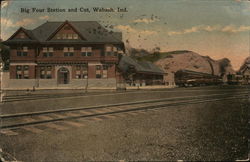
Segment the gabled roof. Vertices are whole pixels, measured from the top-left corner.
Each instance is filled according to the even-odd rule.
[[[6,41],[4,42],[21,42],[19,41],[24,42],[37,42],[37,40],[34,36],[31,30],[28,30],[22,27],[21,27]],[[24,32],[26,34],[27,38],[15,38],[15,37],[20,31]]]
[[[48,21],[43,24],[32,30],[29,30],[22,28],[32,39],[33,40],[29,40],[30,41],[34,40],[39,42],[42,43],[54,43],[59,42],[57,43],[68,42],[76,42],[76,40],[53,40],[49,40],[47,39],[59,29],[63,24],[68,23],[83,37],[86,39],[84,40],[77,40],[78,43],[123,43],[121,39],[117,36],[119,32],[111,32],[107,30],[98,23],[99,22],[93,21],[75,21],[55,22],[48,22]],[[11,39],[10,40],[11,36],[6,42],[24,41],[28,41],[28,40],[24,39]]]
[[[164,71],[155,65],[150,62],[142,61],[137,61],[128,56],[125,56],[123,55],[119,63],[118,68],[122,70],[124,72],[128,72],[129,69],[132,65],[134,67],[137,73],[149,73],[160,74],[164,74]]]

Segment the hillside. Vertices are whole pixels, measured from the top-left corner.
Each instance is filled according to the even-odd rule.
[[[182,50],[178,51],[173,51],[161,53],[157,53],[139,57],[136,57],[136,59],[141,60],[151,61],[152,62],[163,69],[166,72],[175,72],[181,69],[185,69],[200,72],[212,74],[217,75],[221,75],[225,73],[227,74],[230,73],[235,73],[235,72],[232,67],[229,59],[225,58],[218,60],[214,60],[207,56],[203,56],[197,53],[191,51],[185,50]]]
[[[242,64],[239,70],[240,73],[246,66],[249,67],[250,67],[250,56],[246,58]]]

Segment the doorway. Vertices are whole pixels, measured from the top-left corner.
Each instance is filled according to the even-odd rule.
[[[67,68],[63,67],[59,69],[58,72],[58,84],[68,84],[69,82],[69,70]]]

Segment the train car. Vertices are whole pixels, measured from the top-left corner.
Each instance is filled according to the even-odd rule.
[[[244,83],[244,76],[240,74],[228,74],[227,77],[227,83],[230,85],[243,85]]]
[[[218,76],[206,73],[192,71],[190,70],[180,70],[175,73],[175,82],[177,86],[181,86],[185,87],[192,86],[198,86],[211,85],[215,85],[222,84],[222,78]]]

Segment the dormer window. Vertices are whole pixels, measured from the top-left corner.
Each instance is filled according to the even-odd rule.
[[[77,34],[68,33],[70,34],[68,34],[64,33],[62,34],[56,34],[56,37],[54,38],[59,39],[78,39],[79,38]]]
[[[78,39],[78,35],[77,34],[73,34],[73,39]]]
[[[73,38],[72,34],[68,34],[68,39],[73,39]]]
[[[66,34],[62,34],[62,39],[67,39],[67,35]]]
[[[61,34],[57,34],[56,37],[56,39],[61,39]]]
[[[25,38],[25,33],[21,32],[20,34],[20,38]]]
[[[91,56],[92,54],[92,47],[82,47],[81,50],[81,55],[84,56]]]

